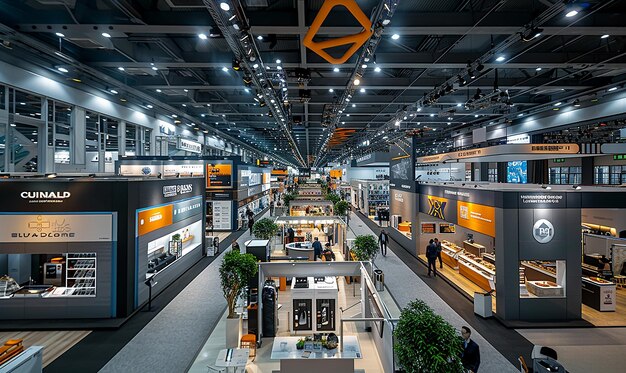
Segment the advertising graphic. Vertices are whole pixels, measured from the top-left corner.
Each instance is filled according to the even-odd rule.
[[[232,162],[223,162],[225,163],[206,164],[206,188],[231,188],[232,186],[233,167]]]
[[[312,330],[312,317],[311,313],[312,309],[312,299],[293,299],[293,330]]]
[[[137,229],[138,237],[161,228],[173,224],[173,205],[170,204],[141,211],[138,212],[137,217]]]
[[[392,178],[402,180],[409,180],[411,164],[411,159],[407,157],[401,160],[395,164],[391,167],[391,172]]]
[[[335,299],[316,299],[317,331],[328,331],[335,330]]]
[[[511,161],[507,163],[507,183],[511,183],[526,184],[527,182],[527,161]]]
[[[532,231],[534,239],[540,244],[544,244],[548,243],[553,239],[554,235],[554,228],[551,222],[546,219],[541,219],[536,221],[533,227],[533,231]]]
[[[464,227],[487,235],[495,238],[495,210],[493,207],[467,202],[457,201],[458,217],[457,224]]]
[[[445,209],[448,204],[448,199],[431,196],[427,196],[429,209],[427,213],[429,215],[446,221]]]
[[[87,242],[112,241],[112,215],[108,214],[52,215],[44,214],[34,215],[0,215],[0,241],[11,243],[16,242],[45,243],[68,242]]]

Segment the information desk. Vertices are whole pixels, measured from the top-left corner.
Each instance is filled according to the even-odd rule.
[[[599,311],[616,311],[616,284],[597,277],[589,278],[591,277],[582,277],[582,303]]]
[[[344,336],[344,341],[343,352],[339,347],[331,350],[324,348],[317,350],[297,350],[296,345],[300,337],[278,337],[274,338],[271,354],[271,360],[280,360],[280,373],[317,373],[322,372],[345,373],[354,373],[354,359],[361,359],[362,356],[358,340],[356,336]]]
[[[314,250],[312,247],[312,243],[308,241],[286,244],[285,247],[287,254],[287,256],[292,257],[307,257],[309,261],[314,261]],[[296,247],[299,245],[301,247]]]

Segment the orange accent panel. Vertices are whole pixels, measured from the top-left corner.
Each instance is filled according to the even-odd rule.
[[[348,60],[369,38],[372,34],[371,23],[367,16],[362,11],[354,0],[326,0],[315,18],[303,40],[303,45],[319,55],[331,64],[342,64]],[[363,31],[357,34],[350,35],[314,43],[313,39],[328,15],[333,8],[340,5],[343,6],[351,13],[364,29]],[[323,49],[340,46],[347,44],[353,44],[342,57],[338,58],[333,57]]]
[[[232,187],[232,164],[228,163],[219,163],[215,164],[206,164],[206,188],[225,187]]]
[[[457,201],[457,223],[461,226],[487,235],[495,238],[495,210],[493,207],[472,203],[460,201]]]
[[[139,212],[137,217],[138,237],[148,233],[169,225],[173,224],[173,204],[162,206]]]

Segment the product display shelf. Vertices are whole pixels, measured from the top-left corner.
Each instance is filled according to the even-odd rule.
[[[444,263],[445,263],[454,269],[458,269],[458,255],[463,249],[454,244],[447,241],[442,241],[442,259]]]
[[[459,269],[459,273],[464,276],[484,290],[489,291],[493,290],[492,285],[495,280],[495,271],[475,261],[475,259],[462,253],[458,258]]]
[[[535,271],[545,276],[549,277],[544,279],[547,280],[554,280],[556,277],[556,270],[552,269],[552,267],[547,267],[541,264],[529,261],[522,261],[520,264],[528,269]],[[545,278],[540,278],[537,280],[542,280]]]
[[[477,256],[479,256],[486,251],[486,247],[482,245],[475,242],[471,242],[467,240],[466,240],[464,241],[463,242],[463,246],[466,251],[473,254]]]
[[[96,276],[97,272],[96,261],[96,253],[80,253],[76,254],[72,253],[67,253],[66,280],[66,288],[63,292],[63,295],[70,296],[96,296]]]

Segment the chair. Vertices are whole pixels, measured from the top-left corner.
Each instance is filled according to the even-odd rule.
[[[543,346],[535,345],[532,350],[531,357],[533,360],[538,359],[544,359],[549,357],[555,360],[558,360],[557,356],[557,352],[553,349],[549,347]]]
[[[250,357],[254,358],[252,360],[253,362],[256,356],[257,347],[256,340],[256,335],[254,334],[247,334],[243,336],[242,335],[240,342],[240,348],[249,348],[250,350],[249,357]]]
[[[525,364],[525,360],[521,354],[518,358],[518,362],[520,363],[520,372],[523,373],[529,373],[529,370],[526,363]]]

